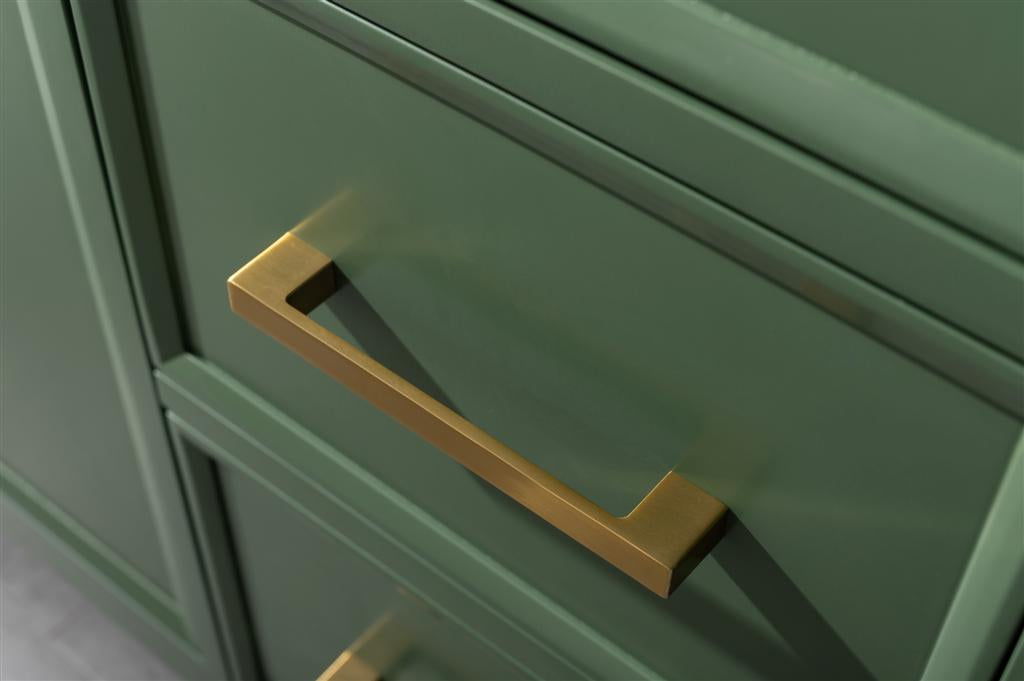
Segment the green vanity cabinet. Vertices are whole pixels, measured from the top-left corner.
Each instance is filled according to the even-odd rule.
[[[122,595],[159,612],[199,661],[181,666],[191,677],[302,679],[394,640],[386,678],[546,679],[993,678],[1003,673],[1024,618],[1024,164],[1014,112],[1022,37],[1008,5],[951,2],[923,23],[920,50],[951,69],[948,81],[975,94],[968,102],[953,96],[916,60],[890,64],[919,4],[837,3],[834,16],[806,3],[370,2],[347,0],[66,2],[5,4],[4,91],[32,91],[32,98],[4,98],[4,396],[19,395],[4,412],[4,499],[29,518],[57,514],[146,589]],[[496,439],[603,510],[598,520],[629,514],[667,474],[687,480],[728,507],[722,538],[665,599],[573,540],[572,518],[531,514],[534,477],[505,497],[492,470],[467,471],[465,451],[437,437],[432,445],[401,425],[401,395],[415,389],[435,400],[438,419],[465,418]],[[314,341],[281,332],[281,316],[228,297],[227,280],[283,235],[318,252],[338,287],[302,327]],[[380,408],[356,396],[361,376],[323,358],[337,336],[411,383],[370,382]],[[887,21],[878,53],[821,37],[844,15],[858,32]],[[989,34],[989,49],[941,49],[953,35],[976,47],[979,30]],[[279,292],[305,313],[306,290]],[[65,529],[50,533],[89,560]],[[299,259],[274,274],[293,277]]]
[[[228,375],[497,562],[641,665],[645,674],[707,678],[826,676],[905,678],[922,673],[1019,433],[1019,368],[979,343],[961,357],[972,364],[995,358],[1008,401],[997,405],[920,364],[925,344],[893,350],[882,317],[902,334],[925,334],[919,316],[885,309],[893,301],[877,291],[858,299],[842,290],[848,280],[805,252],[769,253],[770,232],[724,205],[631,166],[596,139],[583,137],[374,25],[326,4],[213,3],[190,9],[144,1],[126,7],[144,105],[152,122],[156,173],[169,213],[166,231],[181,286],[181,307],[198,363],[163,368],[178,392],[198,394],[213,369]],[[608,510],[623,516],[671,469],[728,504],[734,523],[716,549],[666,602],[654,597],[529,513],[230,311],[214,290],[243,264],[293,227],[293,233],[330,256],[349,283],[311,316]],[[342,499],[341,471],[274,450]],[[572,657],[586,675],[611,675],[596,658]],[[704,245],[701,236],[728,232],[749,242]],[[580,177],[584,160],[604,166],[601,178]],[[499,114],[515,120],[510,131],[493,129]],[[535,626],[530,611],[517,613],[519,627]],[[834,235],[840,227],[827,221],[818,229]],[[180,35],[190,36],[187,54],[178,49]]]
[[[225,676],[203,579],[153,387],[99,157],[75,60],[76,49],[61,4],[0,2],[2,93],[0,104],[2,187],[0,205],[2,326],[0,330],[0,410],[0,485],[3,492],[2,530],[30,538],[67,568],[68,574],[178,668],[194,678],[219,678]]]

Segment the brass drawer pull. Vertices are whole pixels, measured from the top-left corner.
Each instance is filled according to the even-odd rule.
[[[330,258],[291,232],[286,234],[228,279],[228,294],[232,310],[508,495],[657,594],[666,598],[717,542],[724,529],[725,505],[676,473],[670,471],[626,517],[615,517],[433,398],[309,318],[306,314],[330,296],[342,280]]]
[[[316,681],[378,681],[395,666],[398,661],[408,652],[411,644],[405,631],[388,614],[373,623],[350,647],[344,650],[320,675]]]

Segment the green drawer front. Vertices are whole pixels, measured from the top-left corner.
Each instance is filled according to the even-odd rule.
[[[390,666],[379,670],[387,679],[489,679],[494,681],[524,678],[524,674],[455,625],[400,588],[389,577],[347,545],[349,527],[318,527],[308,512],[302,513],[276,494],[236,468],[222,463],[216,468],[234,555],[237,561],[258,655],[267,680],[315,679],[346,649],[377,624],[376,644],[393,647]],[[173,414],[170,423],[186,459],[211,457],[195,440],[204,437]]]
[[[1020,426],[1013,419],[696,241],[260,5],[135,3],[128,11],[169,219],[168,229],[192,348],[579,619],[667,678],[865,674],[905,678],[921,672]],[[223,288],[226,277],[288,229],[306,219],[308,237],[330,252],[353,284],[312,315],[613,512],[625,512],[667,471],[674,468],[727,503],[736,517],[727,537],[669,601],[660,601],[229,313]],[[738,217],[695,198],[687,217],[712,231]]]
[[[841,68],[702,3],[580,3],[536,0],[500,2],[382,3],[364,0],[333,0],[354,13],[653,168],[733,208],[763,225],[1019,360],[1024,359],[1024,231],[1024,163],[1020,154],[866,79],[852,78]],[[923,12],[917,3],[791,3],[755,1],[750,6],[770,15],[800,5],[808,10],[789,14],[827,17],[841,27],[872,24],[869,15],[909,18],[916,11],[966,39],[932,41],[917,31],[905,45],[918,56],[941,46],[947,59],[968,63],[982,52],[970,49],[970,40],[985,40],[983,62],[991,58],[1007,67],[999,75],[977,63],[985,89],[1000,90],[1024,69],[1017,29],[994,33],[987,30],[998,12],[1007,16],[1024,11],[1014,2],[995,12],[985,2],[943,2],[943,11]],[[368,40],[349,40],[351,31],[323,3],[288,0],[271,4],[288,17],[338,40],[431,91],[450,98],[454,87],[435,72],[411,66]],[[648,200],[635,182],[618,181],[598,163],[567,160],[564,145],[546,145],[520,121],[507,122],[463,88],[454,100],[471,112],[672,222],[678,215]],[[691,231],[744,261],[763,267],[725,231]],[[936,343],[914,343],[889,333],[876,321],[867,330],[922,357]],[[949,83],[950,72],[922,61],[952,97],[964,95]],[[929,364],[952,376],[956,370],[948,358],[934,357]],[[970,104],[998,111],[991,98],[977,98]],[[858,40],[857,47],[873,51],[877,42]],[[884,27],[900,35],[898,20]]]
[[[939,3],[903,2],[886,3],[843,0],[827,4],[785,0],[766,3],[755,0],[703,0],[720,9],[933,108],[1018,150],[1024,150],[1024,15],[1024,10],[1018,2],[950,0]]]

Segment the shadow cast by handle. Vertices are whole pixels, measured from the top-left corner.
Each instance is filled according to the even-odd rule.
[[[711,554],[728,576],[750,600],[789,647],[784,648],[741,618],[703,594],[693,590],[683,590],[668,601],[667,606],[681,619],[700,622],[700,633],[709,643],[743,659],[768,677],[783,679],[805,679],[864,680],[874,678],[870,672],[740,520],[730,514],[724,539],[716,547]],[[343,279],[337,291],[323,304],[337,321],[342,322],[355,342],[367,349],[379,361],[452,410],[458,412],[451,400],[381,316],[350,281]],[[549,531],[555,530],[538,520]]]
[[[338,290],[325,301],[324,305],[337,320],[342,322],[357,344],[367,349],[369,354],[386,367],[453,411],[459,413],[450,399],[403,342],[363,295],[339,270],[335,273],[339,279]]]
[[[726,536],[711,554],[729,577],[744,593],[789,646],[795,655],[808,670],[809,678],[841,680],[862,680],[875,678],[867,668],[742,522],[731,514],[727,522]]]

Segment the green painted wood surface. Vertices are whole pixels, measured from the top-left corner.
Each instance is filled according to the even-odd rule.
[[[775,282],[884,343],[908,355],[1016,415],[1024,417],[1024,367],[998,351],[920,309],[908,305],[902,286],[899,297],[786,239],[755,222],[642,164],[476,79],[350,14],[322,0],[318,2],[273,4],[274,10],[373,61],[474,117],[485,117],[490,125],[589,180],[770,278]],[[964,250],[955,249],[956,241],[945,245],[973,262],[936,260],[908,242],[894,251],[932,262],[929,271],[941,271],[942,287],[949,286],[948,270],[960,272],[959,281],[971,281],[979,286],[970,296],[990,288],[982,282],[989,276],[1013,276],[1014,270],[986,270],[984,252],[975,252],[964,235],[951,234],[966,246]],[[750,168],[751,158],[743,149],[770,159],[766,149],[744,148],[739,137],[723,148],[730,136],[712,136],[694,131],[718,156],[737,157],[728,166],[728,185],[757,186],[733,174],[735,168]],[[798,218],[807,226],[841,216],[855,226],[876,225],[870,216],[854,217],[856,204],[833,209],[817,203],[800,202],[786,211],[786,221]],[[169,286],[141,290],[145,308],[163,312],[177,307]],[[148,223],[128,220],[124,228],[132,233],[131,244],[163,239],[165,234]],[[1024,308],[1012,306],[1012,314],[992,317],[1016,333],[1023,326],[1012,321]],[[575,82],[583,61],[575,71],[560,69],[559,92],[566,82]],[[820,191],[804,185],[800,190],[793,186],[789,195],[821,197]],[[754,173],[758,177],[779,177],[779,167],[770,164]],[[967,307],[992,315],[992,295],[983,295],[984,304]],[[888,251],[864,233],[857,240],[868,239],[870,255]],[[165,265],[143,261],[135,265],[138,271],[157,271]],[[816,228],[814,233],[831,234],[835,243],[847,242],[842,230],[824,232]],[[612,89],[609,94],[619,107],[628,89]],[[906,257],[895,255],[889,259],[898,262],[896,271],[907,273]],[[471,14],[454,14],[460,20],[439,25],[462,25]],[[537,45],[528,42],[526,52],[536,52]],[[789,203],[770,199],[770,205],[785,206]],[[500,50],[508,51],[508,40],[500,42]],[[474,25],[478,29],[494,28],[493,24]],[[804,214],[802,208],[813,209],[816,214]],[[137,259],[138,253],[130,250],[129,259]],[[446,8],[472,6],[444,4]],[[1010,287],[1015,294],[1023,287]]]
[[[926,680],[995,678],[1007,647],[1024,620],[1024,434],[1022,434],[977,541],[977,545],[957,592],[923,675]]]
[[[177,603],[169,593],[152,582],[127,560],[112,550],[105,540],[90,531],[37,488],[0,460],[0,491],[21,516],[54,544],[59,544],[65,553],[74,557],[77,564],[86,566],[123,600],[141,611],[146,624],[156,629],[190,657],[198,657],[198,653],[187,639],[186,627]]]
[[[863,674],[902,678],[920,673],[1011,451],[1020,424],[821,311],[530,152],[260,7],[239,3],[187,7],[143,3],[129,7],[157,154],[192,347],[577,616],[665,676]],[[628,508],[656,476],[672,465],[726,501],[738,518],[727,539],[671,600],[656,600],[227,312],[223,279],[287,228],[318,213],[322,246],[337,237],[336,260],[355,285],[316,314],[396,369],[438,391],[469,416],[614,511]],[[190,50],[180,51],[180,35],[190,35]]]
[[[2,231],[2,325],[3,401],[2,454],[4,461],[164,590],[171,587],[125,412],[98,307],[74,226],[75,220],[54,149],[16,3],[2,2],[3,34],[2,161],[3,172]]]
[[[221,653],[153,383],[106,182],[79,67],[70,13],[62,2],[2,3],[2,153],[0,217],[2,285],[2,399],[0,486],[4,497],[3,525],[22,525],[64,570],[114,616],[189,678],[224,678]]]
[[[394,588],[386,578],[284,504],[242,475],[222,466],[219,477],[251,618],[264,670],[268,679],[288,680],[315,678],[389,607]]]
[[[164,254],[165,244],[159,233],[161,199],[153,190],[149,175],[146,144],[131,88],[130,61],[120,32],[117,3],[71,0],[70,4],[82,62],[83,80],[96,122],[97,137],[103,155],[113,207],[126,256],[133,293],[143,304],[138,305],[138,314],[151,359],[156,362],[175,356],[183,350],[180,323],[170,291],[172,287]]]
[[[338,0],[365,18],[598,138],[629,156],[756,220],[760,224],[1020,358],[1024,355],[1024,272],[1019,259],[1024,252],[1024,163],[1019,155],[863,80],[851,80],[833,66],[795,50],[710,8],[694,3],[527,3],[521,7],[601,48],[591,48],[510,8],[490,3],[384,3]],[[326,34],[342,33],[343,21],[316,2],[271,4]],[[772,270],[718,230],[704,234],[690,230],[728,254],[764,271]],[[430,87],[418,68],[403,68],[391,57],[378,60],[420,87]],[[593,161],[569,165],[600,182],[608,182]],[[621,195],[637,202],[636,188],[604,184]],[[972,237],[971,231],[997,242],[1017,258]],[[540,151],[558,160],[564,152],[553,144]],[[928,343],[902,348],[922,356]],[[519,135],[528,144],[536,144],[537,135]],[[361,40],[352,42],[359,50],[372,53]],[[433,88],[447,99],[452,88]],[[679,214],[659,215],[672,222]]]
[[[391,614],[414,640],[410,652],[424,657],[434,656],[455,673],[449,679],[521,679],[523,673],[481,648],[481,644],[397,590],[391,580],[322,529],[243,474],[222,466],[219,477],[256,635],[267,678],[285,681],[315,677],[379,618]]]
[[[707,102],[861,177],[875,187],[1023,257],[1024,249],[1022,191],[1024,168],[1020,151],[944,114],[915,95],[922,85],[945,101],[1002,120],[1020,138],[1020,103],[1012,93],[1020,91],[1021,57],[1019,3],[954,0],[950,2],[770,2],[727,0],[720,5],[737,8],[740,16],[768,18],[765,29],[701,2],[577,3],[548,0],[511,1],[517,8]],[[797,28],[804,40],[796,45],[770,31],[773,25]],[[860,74],[849,69],[858,62],[869,64]],[[852,63],[835,62],[842,52],[853,57]],[[893,82],[883,76],[887,71],[897,76]]]
[[[196,552],[200,555],[208,592],[208,601],[216,619],[223,655],[226,678],[236,681],[248,681],[261,678],[251,622],[239,576],[239,568],[234,550],[214,462],[185,441],[181,433],[172,423],[167,423],[184,495],[193,524]]]
[[[187,356],[174,360],[157,374],[164,402],[176,413],[170,415],[174,430],[196,445],[188,447],[193,459],[204,459],[203,451],[220,463],[256,479],[316,523],[336,535],[418,595],[439,605],[480,635],[490,636],[517,660],[546,670],[540,678],[577,677],[544,665],[541,652],[515,643],[513,634],[493,620],[495,616],[541,635],[543,642],[596,671],[590,678],[654,678],[656,674],[636,664],[625,652],[497,565],[376,479],[233,380],[206,363]],[[953,606],[943,626],[962,635],[943,634],[933,651],[929,668],[950,670],[949,663],[981,669],[994,661],[986,653],[999,648],[999,620],[1015,608],[1012,597],[996,609],[978,603],[978,597],[999,602],[1002,592],[979,592],[974,582],[956,598],[969,607]],[[971,563],[997,576],[1014,574],[1013,546],[993,535],[980,541]],[[1013,531],[1014,469],[1009,469],[1004,480],[1004,502],[996,501],[987,523]],[[739,629],[730,640],[733,654],[743,655],[750,644],[750,632]],[[466,591],[491,606],[483,611],[464,602]],[[437,576],[445,576],[464,593],[460,595],[438,584]],[[981,573],[966,578],[964,584],[986,579]],[[748,676],[749,671],[738,668],[734,674]],[[984,622],[985,632],[974,630]],[[678,671],[667,678],[680,678]]]
[[[1024,151],[1024,3],[999,0],[902,0],[898,2],[862,2],[851,0],[810,3],[799,0],[703,0],[708,3],[776,35],[921,102],[1016,149]]]
[[[156,373],[171,427],[179,439],[193,444],[186,452],[189,461],[198,458],[237,470],[259,481],[340,542],[369,561],[392,580],[471,633],[500,656],[520,668],[524,677],[565,679],[590,678],[582,669],[598,668],[617,678],[651,678],[654,674],[568,615],[565,611],[347,458],[212,366],[188,354],[171,361]],[[569,655],[585,662],[583,668],[569,661]],[[302,468],[293,465],[293,458],[307,462]]]

